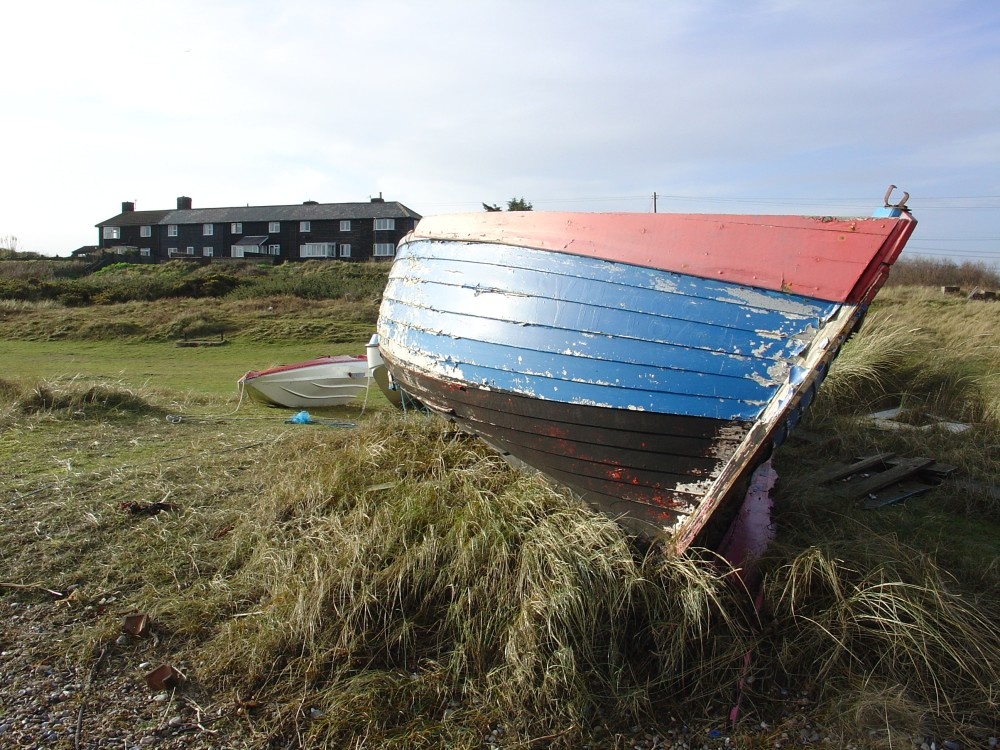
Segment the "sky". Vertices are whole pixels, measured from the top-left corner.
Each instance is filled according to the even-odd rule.
[[[122,201],[135,201],[137,210],[172,209],[178,196],[191,196],[195,208],[361,201],[380,195],[426,215],[471,211],[522,196],[538,210],[649,212],[675,212],[868,215],[894,183],[920,222],[903,256],[1000,264],[1000,3],[993,0],[837,0],[276,0],[55,0],[3,4],[4,69],[0,77],[0,240],[15,238],[17,249],[61,256],[99,240],[95,225],[120,213]]]

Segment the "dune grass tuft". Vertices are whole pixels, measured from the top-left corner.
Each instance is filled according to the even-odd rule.
[[[955,727],[966,717],[997,712],[1000,683],[1000,627],[991,611],[971,597],[963,596],[930,556],[905,548],[891,537],[865,540],[867,545],[876,547],[884,560],[874,561],[870,548],[865,555],[847,550],[853,562],[834,556],[834,550],[812,547],[799,553],[780,566],[769,578],[767,599],[774,626],[782,635],[776,659],[785,673],[813,683],[820,692],[853,692],[859,696],[890,689],[900,701],[923,707],[911,715],[915,726],[931,717],[941,725]]]
[[[320,472],[296,473],[295,467],[315,460],[318,448],[309,435],[286,446],[286,473],[249,508],[229,538],[233,557],[244,560],[236,577],[258,585],[254,617],[240,618],[221,630],[210,651],[218,656],[210,668],[222,681],[247,681],[267,696],[276,670],[303,691],[325,696],[324,721],[312,724],[318,740],[343,741],[347,729],[333,720],[335,704],[366,704],[353,691],[370,689],[372,673],[392,684],[384,689],[403,695],[395,704],[421,707],[422,722],[433,716],[436,736],[450,736],[450,716],[474,706],[483,725],[518,717],[520,734],[544,734],[555,726],[575,737],[605,712],[635,721],[651,715],[655,704],[669,696],[694,709],[731,692],[748,639],[746,595],[730,584],[723,573],[692,558],[670,559],[656,551],[640,556],[616,524],[581,507],[538,478],[515,472],[481,444],[434,419],[390,415],[337,442],[336,461],[323,462]],[[416,717],[403,712],[387,731],[381,705],[354,713],[350,731],[393,732]]]
[[[46,413],[63,412],[74,417],[99,419],[113,417],[135,416],[154,413],[160,411],[134,390],[121,385],[111,386],[100,384],[78,387],[72,381],[68,384],[53,382],[40,383],[25,397],[21,399],[21,408],[28,413]]]

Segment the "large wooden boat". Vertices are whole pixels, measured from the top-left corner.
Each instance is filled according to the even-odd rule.
[[[856,328],[917,223],[903,204],[890,205],[865,218],[735,215],[492,212],[424,218],[400,244],[381,303],[378,330],[380,352],[397,386],[501,451],[555,479],[638,534],[682,550],[692,544],[712,544],[742,499],[750,475],[802,416],[842,344]]]

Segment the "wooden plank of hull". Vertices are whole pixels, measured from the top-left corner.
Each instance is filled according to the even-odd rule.
[[[599,295],[609,294],[609,303],[603,306],[599,326],[604,326],[603,316],[617,309],[657,315],[667,306],[672,314],[663,322],[706,323],[714,327],[710,345],[718,334],[717,327],[751,331],[766,328],[781,334],[796,329],[802,320],[822,316],[827,302],[788,292],[748,287],[717,279],[706,279],[681,271],[666,271],[529,248],[477,243],[450,243],[413,239],[403,243],[402,266],[414,257],[451,270],[451,274],[434,280],[447,286],[449,294],[472,294],[475,307],[483,307],[491,294],[507,294],[530,298],[532,302],[544,304],[548,288],[566,283],[576,287],[576,296],[586,300],[593,299],[594,290],[606,283],[618,287],[622,296],[615,297],[605,289]],[[547,325],[567,317],[585,330],[578,315],[572,313],[573,307],[535,310],[527,306],[518,311],[526,317],[513,322]],[[458,309],[468,309],[466,304],[455,302]],[[398,275],[406,276],[406,270],[395,269]]]
[[[655,539],[668,535],[677,524],[692,513],[740,445],[748,426],[726,421],[535,400],[525,396],[443,382],[387,361],[403,389],[500,450],[566,485],[599,510],[622,520],[635,532]]]
[[[621,451],[635,451],[656,456],[676,456],[686,461],[704,455],[703,445],[720,438],[716,426],[721,420],[676,416],[665,426],[660,415],[626,410],[605,410],[595,407],[561,404],[559,415],[550,414],[543,420],[538,419],[539,409],[536,401],[490,391],[490,405],[480,403],[474,396],[479,391],[474,391],[468,400],[459,398],[461,394],[453,394],[448,401],[454,409],[463,406],[463,417],[474,423],[488,423],[499,429],[519,431],[557,440],[568,440],[582,437],[610,456],[603,462],[614,465]],[[647,414],[649,419],[639,420],[638,416]],[[655,458],[658,466],[661,458]]]
[[[704,416],[734,416],[752,417],[767,398],[769,389],[786,368],[779,361],[755,360],[741,355],[702,357],[701,352],[673,344],[662,344],[647,363],[625,362],[611,354],[591,357],[595,363],[590,381],[576,380],[580,399],[600,399],[603,384],[612,384],[619,388],[619,396],[624,397],[626,388],[634,391],[635,405],[654,409],[662,393],[703,400]],[[571,351],[554,351],[567,343],[564,337],[552,337],[547,343],[535,344],[529,332],[517,331],[505,342],[483,333],[482,319],[438,314],[436,324],[402,309],[386,299],[383,328],[395,342],[402,342],[413,351],[434,351],[441,330],[462,330],[464,335],[448,342],[447,358],[462,368],[463,378],[471,382],[502,384],[505,372],[517,372],[540,396],[561,374],[578,370],[583,346],[574,346]]]

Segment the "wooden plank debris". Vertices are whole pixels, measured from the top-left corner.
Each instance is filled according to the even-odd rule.
[[[852,498],[862,498],[911,477],[922,469],[933,463],[935,459],[929,458],[914,458],[901,461],[897,464],[883,471],[874,473],[860,480],[847,483],[841,491],[845,496]]]
[[[865,509],[873,509],[893,504],[930,491],[934,486],[916,480],[908,479],[896,483],[881,490],[869,494],[862,504]]]
[[[919,471],[920,476],[929,479],[943,480],[953,475],[958,469],[957,465],[945,464],[938,461],[933,462]],[[890,457],[886,462],[889,466],[894,466],[904,460],[897,457]]]
[[[866,456],[849,463],[837,462],[813,474],[811,478],[814,484],[831,486],[838,496],[846,500],[862,501],[865,508],[879,508],[928,492],[956,471],[958,467],[940,463],[933,458],[921,457],[906,458],[887,452]]]
[[[875,426],[883,430],[919,430],[923,431],[942,430],[955,434],[959,434],[972,428],[970,424],[949,421],[929,413],[913,412],[905,412],[901,406],[871,413],[868,417]],[[899,421],[899,417],[906,417],[912,421]],[[913,422],[914,417],[919,422]]]
[[[845,479],[854,475],[867,472],[874,468],[881,467],[889,460],[894,457],[895,453],[877,453],[854,462],[850,464],[836,463],[813,475],[811,480],[816,484],[824,484]]]

